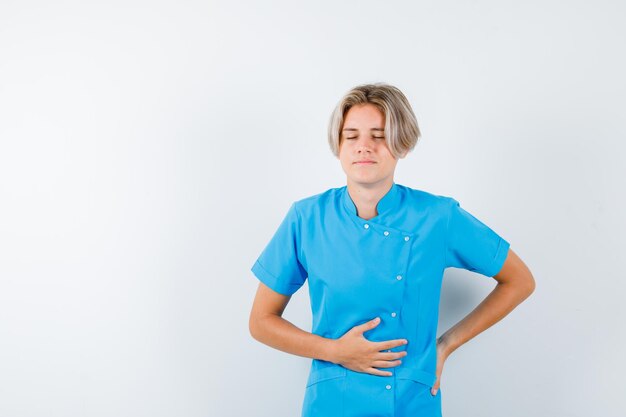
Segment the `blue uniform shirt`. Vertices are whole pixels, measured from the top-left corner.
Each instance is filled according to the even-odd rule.
[[[381,376],[353,371],[332,362],[312,359],[302,410],[302,417],[418,416],[441,417],[441,388],[434,397],[429,391],[436,381],[436,337],[441,284],[445,267],[463,268],[490,277],[499,273],[508,253],[509,243],[461,207],[457,200],[394,183],[377,205],[377,216],[369,220],[361,219],[345,185],[294,202],[277,230],[250,270],[257,278],[278,293],[292,296],[307,280],[312,312],[312,333],[335,340],[353,327],[379,317],[381,322],[363,335],[372,342],[403,338],[409,340],[407,345],[396,347],[393,351],[408,350],[399,366],[377,369],[392,372],[393,376]]]

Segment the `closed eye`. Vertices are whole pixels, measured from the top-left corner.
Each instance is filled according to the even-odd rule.
[[[384,135],[383,137],[372,137],[375,139],[384,139]],[[346,137],[346,139],[355,139],[358,137]]]

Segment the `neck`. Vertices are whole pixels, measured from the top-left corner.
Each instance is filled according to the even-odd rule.
[[[350,196],[356,207],[358,216],[366,220],[368,220],[378,215],[376,208],[378,203],[382,198],[391,188],[393,184],[393,177],[390,177],[375,183],[360,183],[352,181],[348,178],[347,185],[347,189]]]

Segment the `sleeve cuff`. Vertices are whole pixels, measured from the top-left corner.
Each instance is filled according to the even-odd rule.
[[[253,266],[252,266],[251,270],[258,279],[274,291],[283,295],[289,296],[296,292],[300,287],[299,285],[289,284],[284,284],[279,282],[279,280],[266,270],[257,260]]]
[[[485,275],[489,277],[493,277],[499,273],[507,257],[510,244],[509,242],[502,238],[500,238],[496,255],[492,262],[487,271],[485,271]]]

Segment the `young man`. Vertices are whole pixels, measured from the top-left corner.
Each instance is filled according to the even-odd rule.
[[[352,417],[377,415],[441,417],[440,376],[446,359],[454,350],[501,319],[533,292],[535,284],[531,273],[506,240],[462,208],[455,199],[407,187],[393,182],[397,161],[413,149],[420,135],[416,119],[408,101],[400,90],[386,83],[356,86],[343,97],[332,114],[329,127],[329,144],[347,176],[347,184],[294,202],[276,232],[251,269],[260,282],[250,316],[250,332],[255,339],[282,351],[312,359],[301,416]],[[446,267],[464,268],[497,280],[497,287],[475,310],[437,339],[436,335],[441,284]],[[304,283],[308,279],[313,317],[312,333],[306,332],[281,317],[290,298]]]

